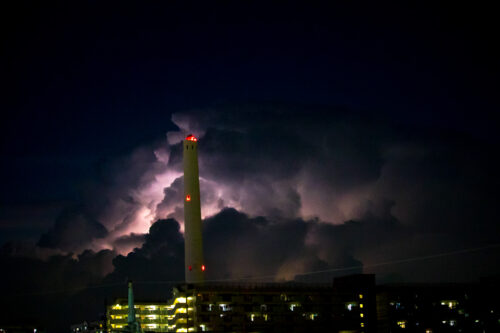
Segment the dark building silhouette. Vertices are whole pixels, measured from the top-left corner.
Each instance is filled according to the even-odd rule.
[[[498,280],[483,280],[480,284],[406,284],[377,286],[377,313],[379,332],[424,332],[428,333],[443,332],[500,332],[500,308],[498,304],[499,290]]]

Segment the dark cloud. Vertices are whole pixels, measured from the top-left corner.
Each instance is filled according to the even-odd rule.
[[[107,278],[108,281],[126,281],[126,279],[131,279],[141,281],[181,281],[184,276],[184,242],[183,237],[180,231],[178,222],[172,219],[156,221],[151,227],[148,234],[146,234],[144,243],[141,248],[136,248],[126,256],[120,255],[113,259],[114,271]]]
[[[318,260],[313,252],[308,251],[305,242],[308,230],[308,223],[302,220],[270,220],[264,217],[252,218],[234,209],[224,209],[218,214],[204,221],[205,254],[208,265],[207,276],[214,279],[227,278],[264,277],[268,280],[281,279],[293,279],[295,273],[315,265]],[[308,257],[304,267],[303,257]]]
[[[39,257],[40,253],[33,244],[30,252],[27,243],[20,246],[25,250],[21,251],[19,244],[10,243],[3,246],[0,250],[0,264],[3,272],[9,272],[0,276],[0,292],[2,296],[2,301],[0,305],[0,322],[5,323],[27,323],[46,328],[51,331],[64,331],[71,324],[82,320],[81,315],[92,318],[96,317],[96,310],[103,301],[102,295],[90,297],[85,291],[88,286],[101,283],[103,277],[110,272],[112,259],[117,255],[113,251],[106,250],[95,252],[88,250],[77,256],[53,254],[44,258]],[[52,320],[54,313],[66,313],[57,321]],[[99,299],[98,304],[95,299]]]
[[[470,219],[486,221],[494,215],[494,201],[497,196],[493,190],[498,184],[498,180],[490,176],[498,165],[491,156],[495,146],[469,135],[442,129],[409,126],[376,116],[370,117],[345,108],[268,104],[262,105],[229,106],[212,109],[174,114],[173,119],[180,128],[180,133],[170,133],[172,147],[176,147],[174,137],[182,138],[183,134],[192,132],[200,136],[200,175],[207,184],[204,192],[209,199],[204,200],[203,212],[210,216],[220,209],[220,205],[233,207],[253,215],[311,218],[317,216],[322,220],[338,224],[347,220],[360,218],[364,207],[369,202],[377,206],[386,201],[394,202],[392,212],[402,223],[435,230],[455,231],[472,226]],[[181,150],[172,148],[169,166],[180,171]]]
[[[146,235],[144,234],[138,234],[132,233],[132,234],[119,237],[113,241],[113,247],[116,252],[121,253],[128,253],[132,251],[134,249],[141,246],[144,243]]]
[[[44,234],[41,237],[38,245],[42,247],[55,248],[67,251],[71,251],[80,250],[92,240],[106,237],[108,233],[105,227],[99,222],[77,208],[67,210],[60,215],[55,222],[54,227]]]

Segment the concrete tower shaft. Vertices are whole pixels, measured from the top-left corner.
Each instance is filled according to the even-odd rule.
[[[202,283],[204,280],[204,269],[202,232],[200,198],[199,173],[198,169],[197,140],[193,135],[189,135],[183,142],[183,156],[184,178],[184,226],[185,248],[185,279],[187,283]]]
[[[136,320],[136,316],[134,304],[133,285],[132,281],[129,281],[128,284],[128,323],[129,325],[135,322]]]

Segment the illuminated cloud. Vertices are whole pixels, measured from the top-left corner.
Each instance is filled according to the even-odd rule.
[[[233,209],[252,221],[259,216],[268,223],[264,234],[245,223],[244,238],[236,233],[229,235],[227,230],[243,228],[230,219],[224,221],[226,228],[220,231],[222,237],[238,238],[245,251],[221,240],[212,244],[210,239],[220,237],[208,230],[208,255],[221,244],[231,247],[231,251],[214,251],[228,258],[219,260],[217,272],[232,277],[256,272],[277,274],[280,279],[287,279],[312,269],[357,263],[365,264],[393,258],[395,253],[408,256],[483,243],[494,236],[496,226],[484,222],[494,214],[495,203],[488,193],[488,173],[495,168],[477,142],[469,141],[466,145],[429,131],[410,129],[373,119],[359,118],[347,109],[305,109],[287,106],[261,105],[192,111],[175,114],[172,119],[180,130],[167,133],[167,140],[150,146],[137,149],[131,155],[110,163],[103,168],[102,181],[86,194],[80,213],[90,218],[75,224],[73,229],[91,230],[95,220],[106,229],[104,233],[83,232],[76,239],[56,225],[47,235],[59,241],[40,241],[43,246],[69,251],[112,249],[125,256],[134,248],[140,248],[151,226],[157,219],[176,219],[182,234],[183,226],[182,139],[187,133],[195,133],[199,139],[199,155],[202,214],[208,226],[214,226],[213,218],[219,221]],[[290,254],[283,254],[268,265],[258,260],[262,249],[272,253],[264,239],[269,239],[270,244],[282,244]],[[230,260],[233,252],[243,259],[227,268],[225,259]],[[300,238],[292,240],[294,227],[304,226]],[[287,230],[280,234],[273,234],[278,225]],[[291,251],[288,245],[294,243],[300,252]]]

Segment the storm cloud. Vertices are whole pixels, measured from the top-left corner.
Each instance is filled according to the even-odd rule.
[[[370,117],[346,108],[267,104],[254,105],[236,105],[177,113],[171,118],[180,130],[167,133],[167,140],[139,148],[130,155],[103,166],[101,181],[88,188],[85,194],[84,217],[69,223],[63,215],[51,230],[40,241],[41,246],[65,250],[91,248],[95,250],[113,249],[124,255],[141,244],[151,225],[158,219],[175,219],[183,230],[183,192],[181,139],[193,132],[199,139],[199,153],[202,214],[208,221],[223,209],[232,208],[252,218],[260,216],[273,221],[321,221],[322,225],[345,226],[355,221],[378,226],[379,221],[392,221],[406,230],[403,239],[422,238],[428,239],[407,254],[475,246],[497,241],[498,225],[487,222],[496,217],[495,208],[497,178],[491,176],[499,166],[490,153],[492,148],[487,143],[464,134],[423,127],[412,127],[380,117]],[[333,236],[326,228],[321,238],[321,262],[329,262],[337,251],[356,260],[367,260],[366,254],[395,243],[388,237],[362,242],[364,249],[337,248],[328,244],[344,244],[345,240]],[[219,270],[222,276],[229,274],[226,270]],[[311,239],[313,231],[303,236]],[[289,239],[285,231],[280,236]],[[71,233],[71,229],[84,231]]]
[[[13,286],[6,295],[15,297],[15,291],[62,290],[58,295],[37,298],[39,305],[57,298],[83,301],[93,305],[104,295],[122,295],[126,279],[135,280],[142,295],[161,295],[168,298],[167,286],[184,279],[182,140],[190,132],[198,137],[205,258],[207,279],[213,281],[286,281],[329,282],[333,277],[358,272],[375,273],[379,282],[473,281],[484,275],[498,273],[498,248],[446,256],[426,257],[466,248],[479,248],[499,243],[499,224],[490,222],[497,219],[498,162],[493,159],[495,146],[464,134],[422,127],[415,128],[381,118],[363,117],[349,109],[280,105],[231,106],[177,113],[171,118],[179,130],[167,133],[166,140],[137,148],[129,155],[103,163],[95,180],[84,187],[79,204],[63,210],[52,227],[41,236],[37,244],[7,243],[1,250],[1,266],[20,273],[2,278],[4,286]],[[113,286],[99,292],[73,293],[68,290],[98,284]]]

